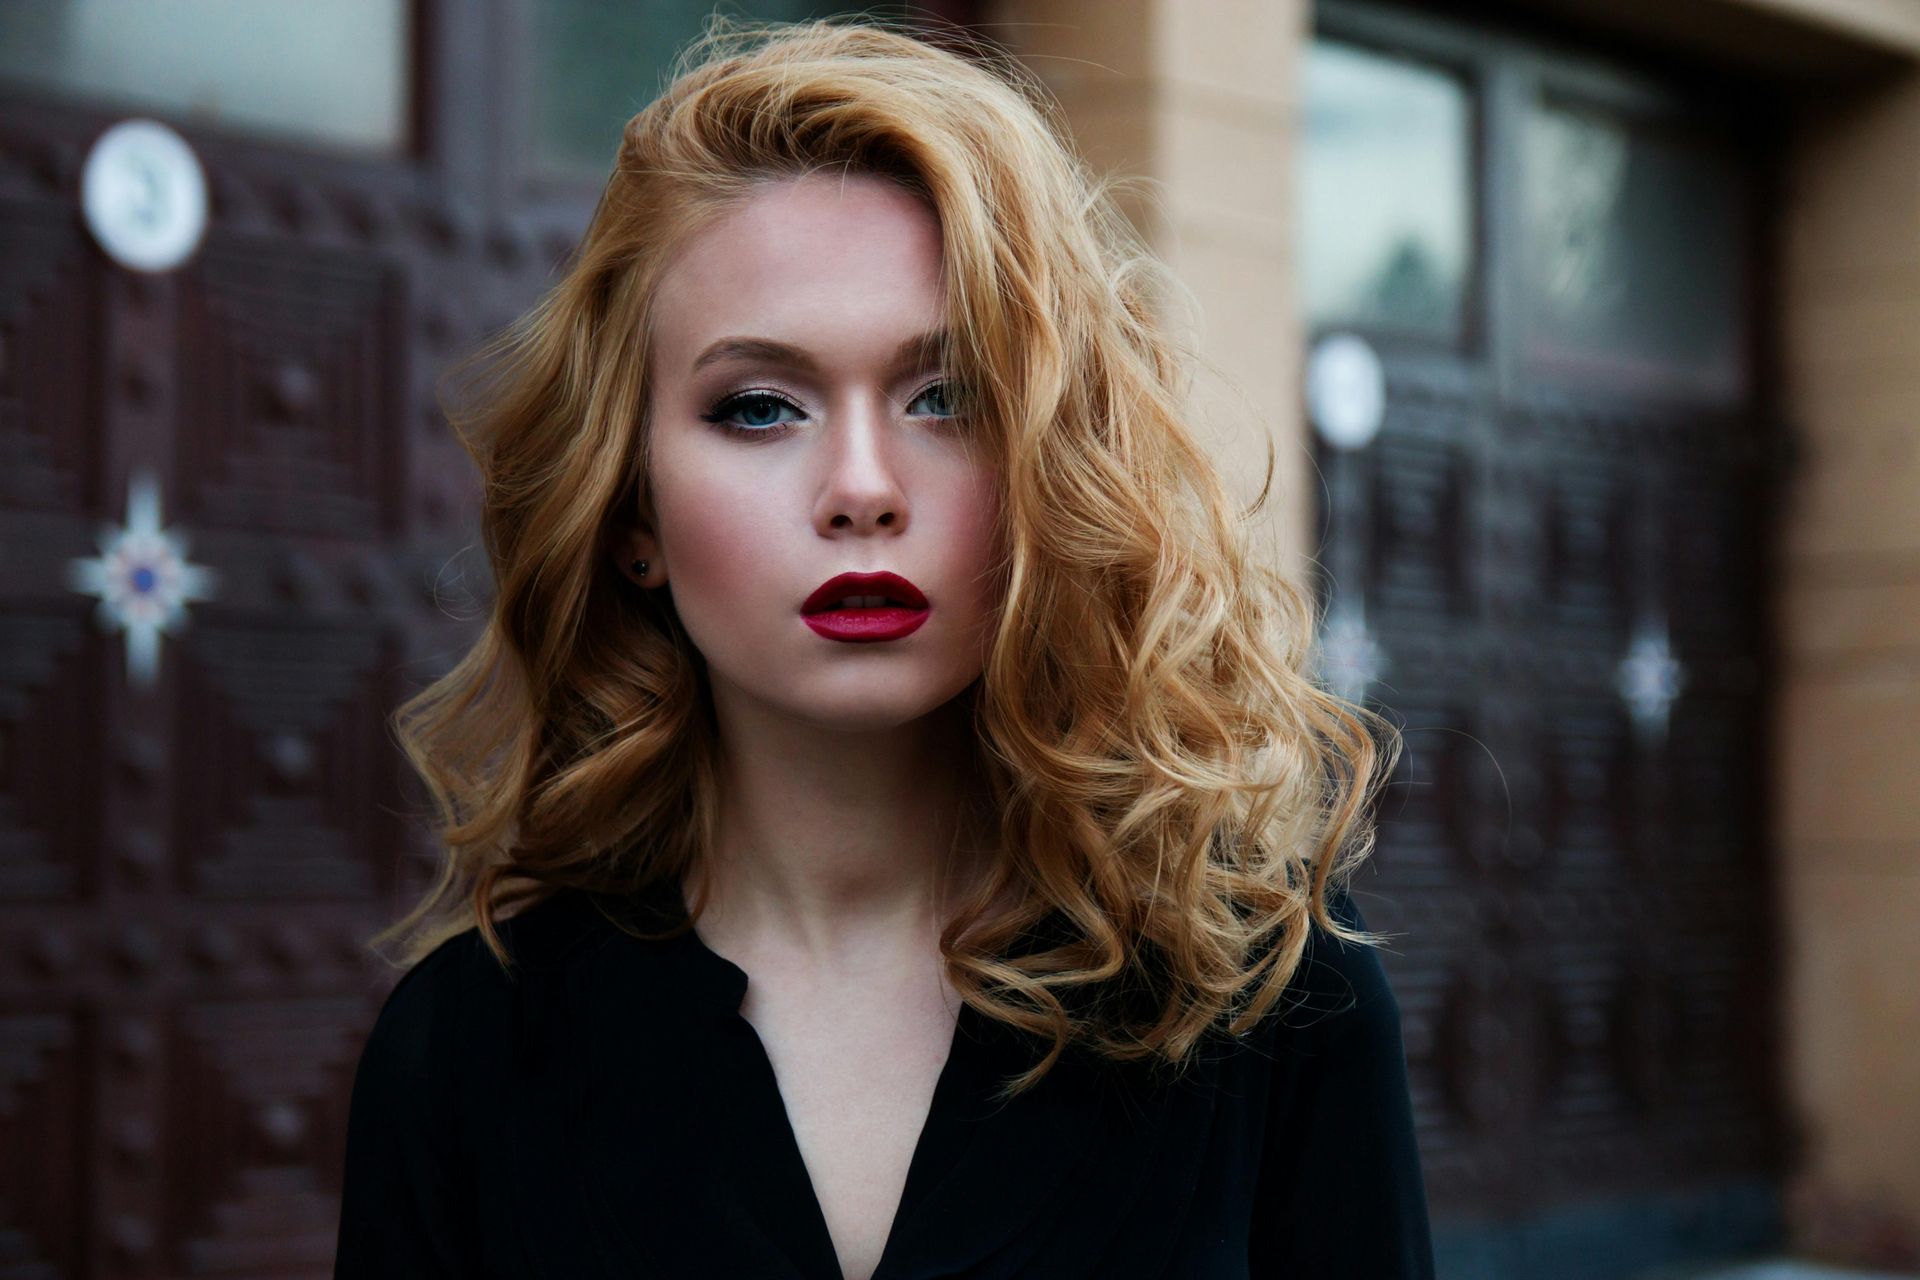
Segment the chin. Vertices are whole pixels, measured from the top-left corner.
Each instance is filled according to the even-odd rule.
[[[862,697],[857,705],[849,705],[844,698],[823,698],[792,708],[795,716],[823,730],[849,734],[886,732],[912,724],[938,711],[950,701],[950,696],[923,693],[919,695],[870,696]]]
[[[848,734],[886,732],[909,725],[939,711],[965,690],[971,679],[926,679],[904,672],[887,673],[846,670],[825,679],[805,681],[799,688],[793,682],[776,688],[755,689],[750,683],[740,686],[791,719],[827,732]]]

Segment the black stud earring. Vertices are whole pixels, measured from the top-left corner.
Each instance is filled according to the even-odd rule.
[[[647,572],[649,563],[646,559],[637,559],[632,562],[632,569],[637,577],[645,578]]]

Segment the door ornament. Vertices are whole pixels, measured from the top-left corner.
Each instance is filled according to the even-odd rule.
[[[179,266],[193,255],[203,238],[209,213],[205,174],[191,146],[174,130],[155,120],[132,119],[113,124],[95,140],[85,160],[81,180],[81,206],[87,227],[104,252],[125,269],[144,272],[166,272]]]
[[[156,678],[160,635],[185,626],[187,602],[212,599],[219,579],[213,570],[187,562],[188,539],[182,531],[161,529],[159,487],[150,472],[141,471],[131,478],[124,526],[102,525],[98,537],[100,556],[70,560],[67,581],[74,590],[99,597],[95,620],[103,631],[125,630],[129,681],[136,687],[150,687]]]
[[[1637,729],[1643,737],[1658,739],[1666,736],[1671,705],[1686,685],[1685,667],[1670,651],[1665,618],[1642,620],[1627,654],[1617,664],[1616,689],[1626,704]]]
[[[1358,703],[1363,699],[1369,686],[1378,681],[1386,666],[1384,651],[1366,624],[1362,602],[1341,597],[1329,609],[1322,629],[1319,646],[1320,677],[1328,688],[1348,701]]]
[[[1335,448],[1356,449],[1366,446],[1378,432],[1383,421],[1386,395],[1384,370],[1378,355],[1365,339],[1350,333],[1335,333],[1316,342],[1308,361],[1306,380],[1309,415],[1320,436]]]

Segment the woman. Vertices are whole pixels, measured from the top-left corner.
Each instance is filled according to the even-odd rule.
[[[353,1084],[336,1276],[1397,1277],[1432,1274],[1397,1008],[1344,883],[1371,841],[1361,809],[1384,766],[1369,721],[1303,676],[1313,621],[1300,593],[1251,559],[1219,478],[1183,422],[1180,355],[1157,321],[1151,262],[1063,144],[1032,81],[983,49],[972,60],[871,24],[713,26],[665,94],[629,123],[613,175],[565,280],[499,345],[464,435],[484,478],[484,533],[499,593],[474,651],[399,713],[402,740],[439,801],[446,858],[431,894],[377,941],[405,937],[407,973],[381,1010]]]

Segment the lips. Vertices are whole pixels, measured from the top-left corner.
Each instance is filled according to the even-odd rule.
[[[818,587],[802,606],[802,620],[821,637],[843,642],[864,643],[898,639],[914,632],[927,620],[930,610],[924,595],[909,581],[890,572],[840,574]]]
[[[895,574],[885,571],[873,573],[843,573],[825,582],[811,594],[801,608],[801,613],[809,615],[838,608],[848,597],[880,597],[889,605],[902,608],[923,610],[927,608],[926,598],[911,582]]]

